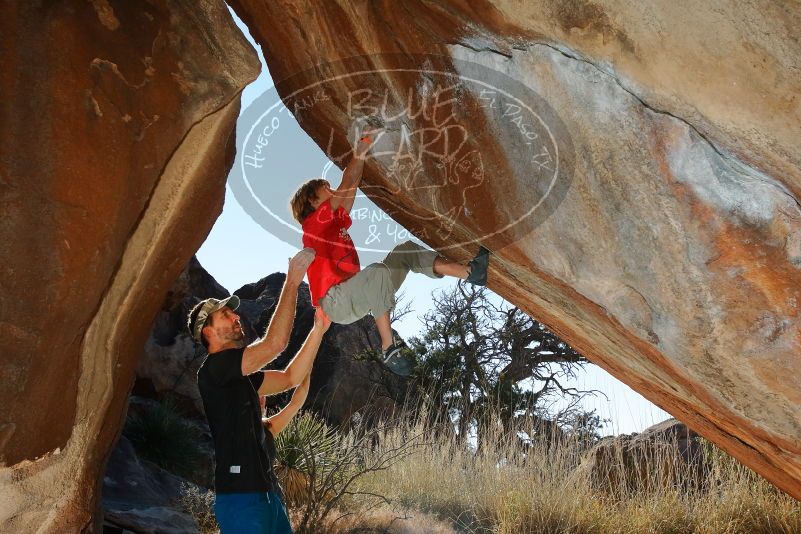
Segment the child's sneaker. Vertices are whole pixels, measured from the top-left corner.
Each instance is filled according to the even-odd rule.
[[[478,252],[476,255],[468,264],[470,271],[466,281],[474,285],[485,286],[487,282],[487,273],[490,251],[481,245]]]
[[[383,351],[382,361],[386,367],[394,373],[400,376],[408,376],[411,372],[411,364],[409,360],[403,353],[408,348],[404,341],[397,336],[393,336],[393,342],[388,348]]]

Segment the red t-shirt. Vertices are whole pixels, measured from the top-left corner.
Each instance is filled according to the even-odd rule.
[[[326,200],[310,215],[305,219],[302,225],[303,233],[303,246],[314,248],[316,255],[307,272],[313,305],[318,306],[319,299],[325,295],[329,288],[350,278],[361,270],[357,252],[347,231],[353,222],[342,205],[332,212],[330,201]]]

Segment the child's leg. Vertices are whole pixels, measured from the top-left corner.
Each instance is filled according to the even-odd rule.
[[[374,318],[381,338],[381,344],[382,350],[385,350],[392,344],[393,338],[392,330],[390,322],[390,314],[388,311]]]
[[[394,287],[394,292],[397,292],[409,271],[424,274],[432,278],[439,278],[443,276],[450,276],[466,280],[471,283],[479,285],[485,285],[489,251],[481,246],[476,257],[466,265],[450,261],[441,256],[436,252],[418,245],[410,240],[397,246],[386,256],[382,262],[390,271],[391,282]]]
[[[389,269],[391,281],[395,292],[397,292],[410,271],[423,274],[432,278],[439,278],[443,275],[436,272],[434,266],[439,256],[437,252],[422,247],[411,241],[407,241],[395,247],[384,259],[381,263]]]
[[[395,302],[395,296],[410,270],[434,278],[440,278],[445,274],[470,281],[471,268],[445,259],[436,252],[408,241],[394,248],[381,263],[373,263],[349,279],[329,289],[326,295],[320,300],[320,304],[327,315],[333,322],[341,324],[351,324],[371,312],[377,320],[393,309]],[[391,328],[387,328],[388,336],[382,335],[382,344],[386,345],[387,340],[391,340]],[[486,273],[486,260],[483,269],[484,277]]]
[[[468,266],[450,261],[440,256],[439,256],[434,260],[433,269],[436,274],[454,277],[462,279],[466,279],[469,274],[469,270]]]

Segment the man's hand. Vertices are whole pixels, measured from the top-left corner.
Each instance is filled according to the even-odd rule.
[[[331,324],[331,321],[321,308],[323,307],[317,307],[315,311],[314,322],[314,327],[320,329],[324,332],[328,330]]]
[[[311,248],[304,248],[293,257],[289,261],[287,273],[287,282],[299,285],[306,273],[310,264],[311,264],[315,257],[315,251]]]

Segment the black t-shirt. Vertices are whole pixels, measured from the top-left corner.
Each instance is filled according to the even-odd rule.
[[[214,442],[216,466],[215,473],[215,491],[221,493],[280,491],[273,469],[275,450],[272,434],[263,428],[257,392],[264,378],[263,373],[259,372],[246,376],[240,374],[244,348],[226,350],[209,355],[198,370],[198,385]]]

